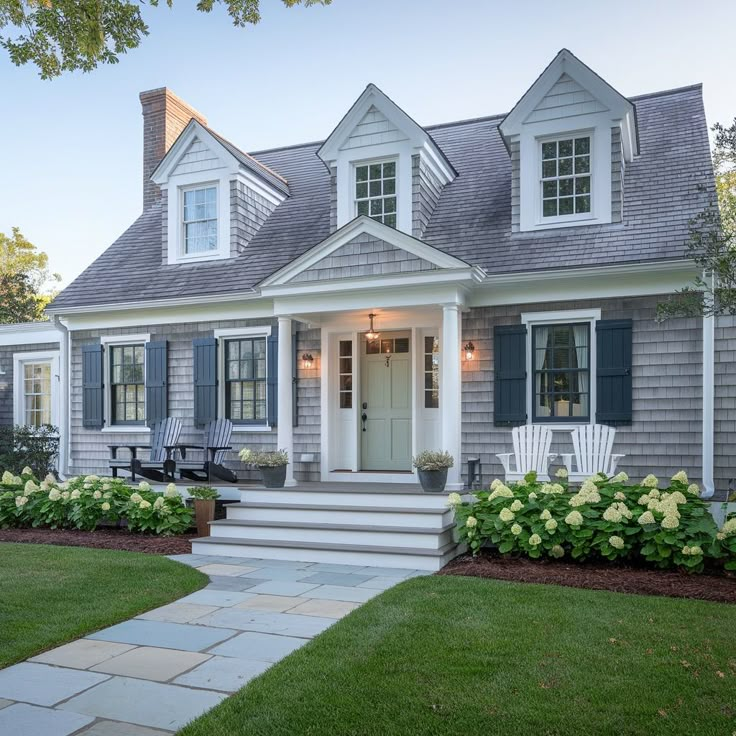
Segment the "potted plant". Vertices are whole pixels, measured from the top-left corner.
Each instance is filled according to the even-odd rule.
[[[241,460],[247,465],[258,468],[261,473],[263,483],[266,488],[283,488],[285,484],[286,472],[286,467],[289,462],[287,450],[267,451],[253,451],[243,447],[239,454]]]
[[[447,479],[447,473],[449,468],[453,467],[454,463],[454,458],[447,451],[429,450],[424,450],[414,457],[412,461],[415,468],[417,468],[419,479],[422,487],[425,492],[440,492],[444,491]]]
[[[210,531],[209,523],[214,520],[215,514],[215,501],[220,496],[216,489],[209,486],[196,486],[187,489],[190,496],[193,500],[195,511],[195,517],[198,535],[201,537],[210,536]]]

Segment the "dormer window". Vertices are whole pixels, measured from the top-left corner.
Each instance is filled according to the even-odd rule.
[[[192,255],[197,256],[217,251],[218,246],[217,191],[217,186],[208,186],[187,189],[183,190],[183,239],[184,251],[183,255],[187,256]]]
[[[542,214],[543,220],[549,222],[551,218],[578,219],[591,217],[591,135],[560,138],[556,140],[545,140],[541,142],[541,180]]]
[[[397,227],[397,182],[396,161],[385,161],[355,165],[355,191],[356,215],[365,215],[393,228]]]

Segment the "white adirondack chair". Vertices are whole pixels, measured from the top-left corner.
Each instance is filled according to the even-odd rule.
[[[616,432],[615,428],[604,425],[596,424],[594,425],[582,425],[571,431],[574,454],[561,454],[563,462],[567,469],[569,482],[575,482],[582,481],[599,472],[609,476],[615,475],[617,464],[626,455],[620,454],[612,454],[613,445]],[[576,460],[573,468],[573,456]]]
[[[533,471],[537,473],[537,478],[542,481],[549,481],[548,468],[551,461],[558,456],[549,452],[552,439],[552,433],[549,427],[542,425],[523,425],[512,429],[512,437],[514,452],[510,453],[496,454],[503,466],[507,483],[508,482],[521,480],[528,473]],[[511,460],[513,456],[515,468],[511,467]]]

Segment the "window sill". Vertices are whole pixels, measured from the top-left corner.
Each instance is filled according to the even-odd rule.
[[[104,433],[129,433],[131,434],[150,433],[150,427],[143,425],[112,425],[110,426],[104,426],[100,431]]]
[[[272,432],[275,428],[268,425],[241,425],[233,424],[233,433],[263,432]]]
[[[537,424],[545,426],[554,431],[571,431],[576,429],[580,426],[594,423],[589,419],[580,419],[579,421],[559,422],[553,422],[542,419],[532,420],[531,424]]]

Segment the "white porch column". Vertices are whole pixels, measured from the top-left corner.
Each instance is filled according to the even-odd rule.
[[[462,490],[461,469],[461,314],[459,304],[445,304],[443,308],[442,341],[440,352],[441,359],[440,374],[441,432],[441,449],[449,452],[455,460],[455,466],[448,471],[447,490]]]
[[[292,319],[285,317],[278,317],[278,392],[277,427],[277,441],[278,449],[287,450],[289,457],[289,463],[287,467],[285,486],[296,486],[294,475],[293,427],[292,380],[292,368],[294,359],[292,353]]]

